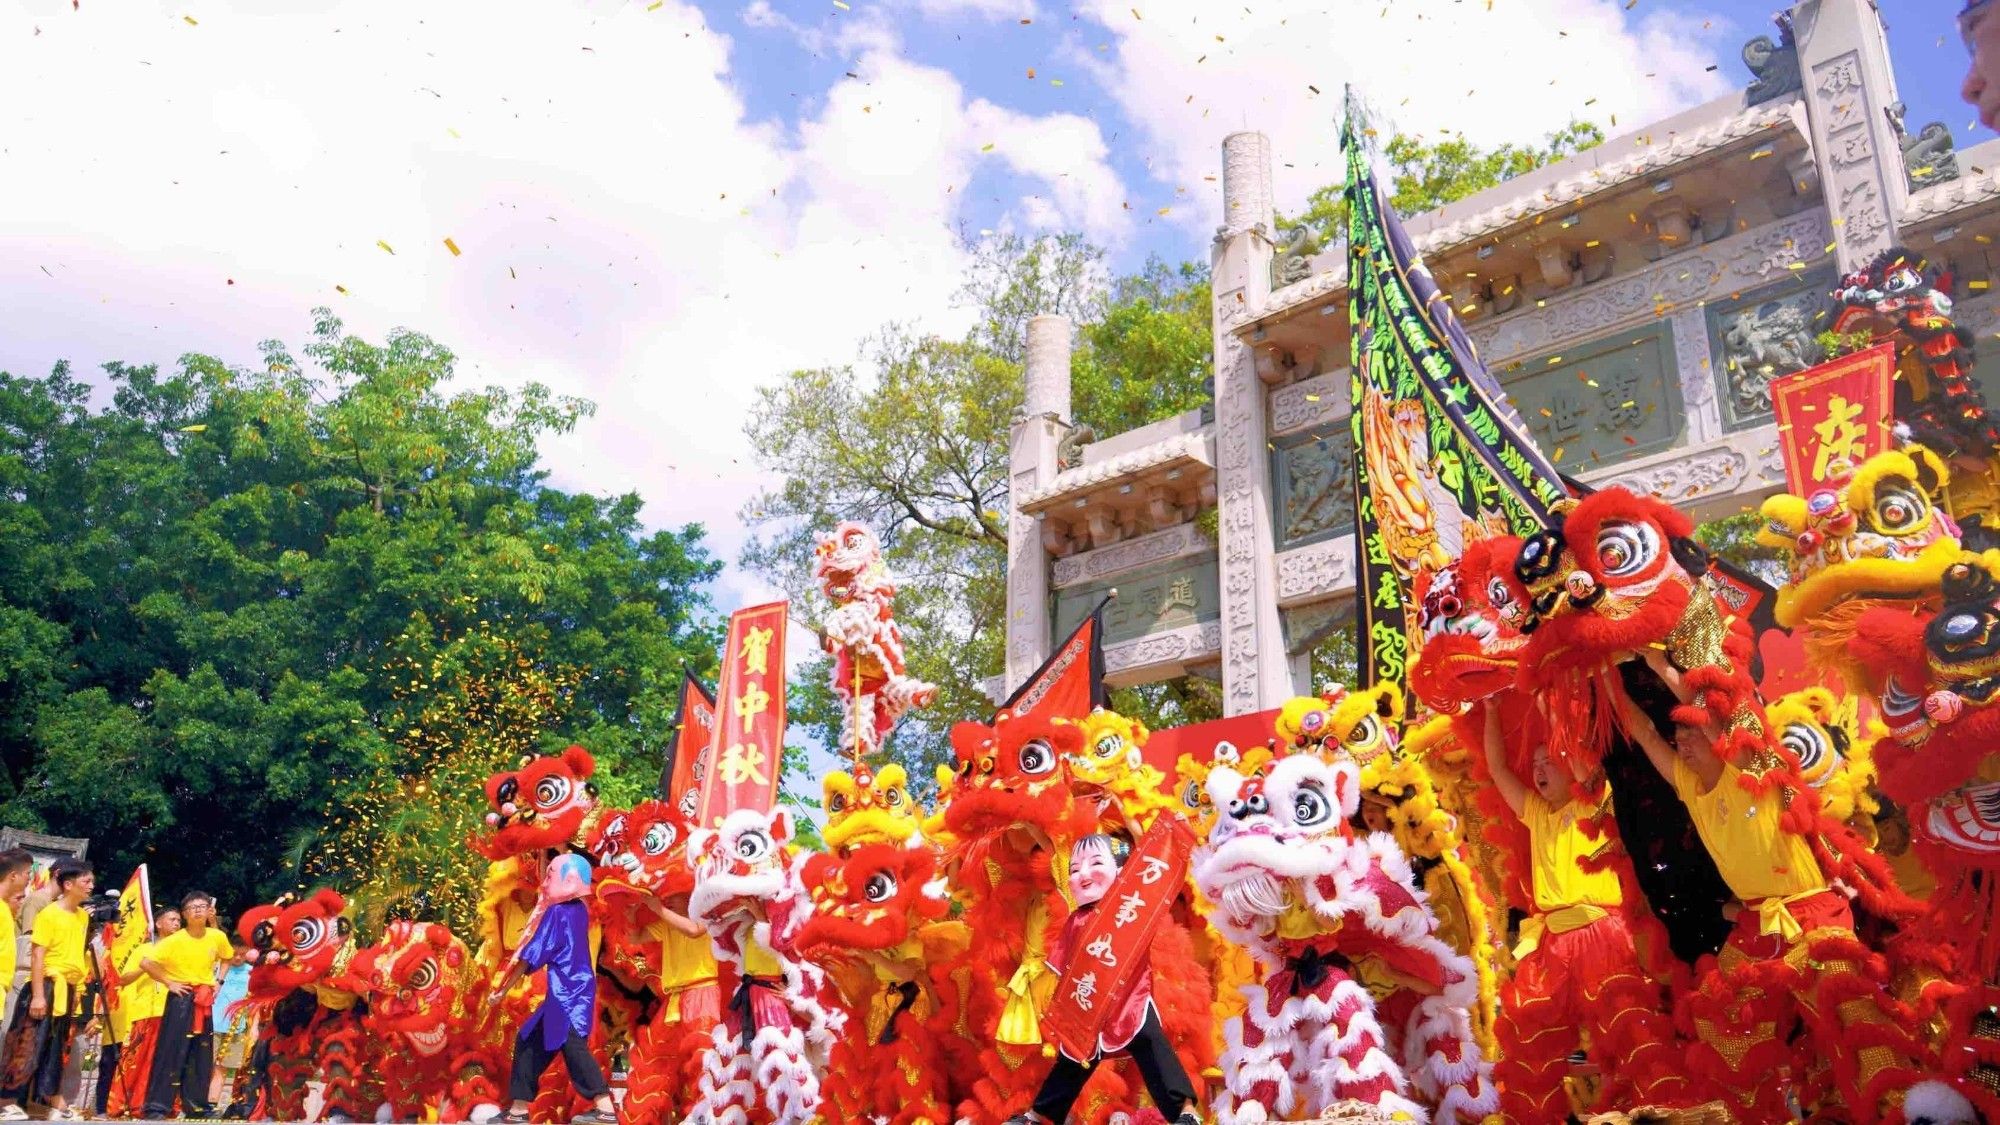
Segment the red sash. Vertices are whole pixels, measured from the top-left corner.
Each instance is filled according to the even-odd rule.
[[[1194,838],[1180,818],[1162,813],[1138,843],[1091,920],[1071,948],[1049,1009],[1040,1022],[1043,1036],[1074,1060],[1085,1061],[1096,1056],[1103,1026],[1117,1012],[1145,958],[1156,929],[1184,887]]]

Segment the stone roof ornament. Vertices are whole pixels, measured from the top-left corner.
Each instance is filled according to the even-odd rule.
[[[1280,228],[1277,254],[1273,263],[1273,287],[1281,287],[1303,281],[1312,276],[1311,259],[1319,250],[1319,241],[1309,224],[1302,222],[1297,225]]]
[[[1960,172],[1954,148],[1954,139],[1947,125],[1941,122],[1931,122],[1914,135],[1905,136],[1902,143],[1905,166],[1910,187],[1914,191],[1959,178]]]
[[[1803,91],[1802,76],[1791,18],[1789,12],[1777,14],[1774,19],[1780,33],[1776,42],[1769,36],[1759,36],[1749,41],[1742,50],[1742,59],[1755,78],[1747,90],[1746,105],[1752,107]]]

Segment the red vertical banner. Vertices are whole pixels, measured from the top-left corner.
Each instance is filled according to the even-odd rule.
[[[775,806],[786,725],[784,642],[788,619],[788,602],[780,602],[738,610],[730,619],[716,701],[714,735],[709,748],[705,776],[700,779],[695,828],[714,828],[732,811],[745,808],[767,811]]]
[[[1080,719],[1108,702],[1104,682],[1104,659],[1102,637],[1102,603],[1082,621],[1058,649],[1013,694],[1001,709],[1017,715],[1034,713],[1057,718]]]
[[[1893,381],[1896,361],[1894,345],[1885,343],[1778,379],[1770,386],[1790,493],[1805,497],[1828,486],[1832,466],[1844,461],[1849,468],[1890,447],[1894,416]]]
[[[664,766],[659,794],[661,800],[671,805],[683,816],[691,819],[697,812],[701,782],[706,773],[715,731],[716,709],[714,696],[690,673],[684,673],[677,723]]]

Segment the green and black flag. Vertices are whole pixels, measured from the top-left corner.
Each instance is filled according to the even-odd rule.
[[[1497,382],[1483,365],[1445,295],[1424,266],[1378,183],[1362,135],[1361,113],[1350,94],[1342,139],[1347,151],[1348,246],[1357,553],[1360,674],[1365,682],[1402,683],[1422,641],[1412,594],[1419,575],[1442,568],[1458,556],[1467,540],[1493,534],[1524,535],[1547,525],[1550,506],[1567,495],[1553,466],[1540,452]]]

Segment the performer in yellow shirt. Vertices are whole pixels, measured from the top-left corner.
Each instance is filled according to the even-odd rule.
[[[0,1095],[18,1107],[35,1100],[49,1106],[49,1120],[80,1120],[80,1114],[68,1107],[60,1088],[66,1057],[79,1022],[89,965],[86,943],[90,915],[81,906],[95,888],[95,874],[86,862],[66,857],[51,865],[51,879],[58,897],[35,915],[31,929],[30,978],[8,1035],[7,1069]]]
[[[154,955],[157,942],[179,931],[183,925],[179,910],[167,906],[155,911],[154,940],[128,950],[122,963],[112,966],[120,983],[116,1005],[111,1008],[109,1023],[112,1041],[103,1048],[99,1066],[100,1082],[108,1084],[104,1105],[106,1115],[118,1119],[141,1111],[157,1045],[157,1034],[167,995],[165,987],[143,970],[143,963]]]
[[[16,847],[0,852],[0,1029],[11,1026],[16,1004],[15,979],[18,972],[18,913],[33,873],[33,857],[25,848]],[[0,1103],[0,1121],[27,1120],[27,1114],[16,1102]],[[0,1075],[5,1073],[5,1034],[0,1030]]]
[[[1564,1083],[1572,1053],[1582,1046],[1605,1080],[1597,1098],[1600,1107],[1689,1105],[1691,1094],[1679,1073],[1672,1021],[1662,1013],[1659,985],[1644,971],[1626,918],[1620,876],[1608,866],[1611,841],[1591,838],[1578,823],[1596,817],[1600,809],[1575,797],[1575,788],[1602,788],[1604,802],[1612,800],[1608,787],[1592,786],[1593,777],[1571,777],[1554,765],[1545,744],[1533,748],[1530,788],[1513,770],[1503,739],[1498,705],[1486,705],[1484,753],[1496,789],[1528,830],[1533,908],[1521,925],[1514,974],[1502,991],[1498,1035],[1502,1047],[1494,1072],[1506,1121],[1524,1123],[1564,1120],[1572,1113]]]
[[[171,1118],[177,1099],[186,1117],[195,1118],[211,1116],[212,1108],[206,1104],[213,1070],[213,1003],[216,990],[235,952],[226,934],[214,925],[214,897],[196,890],[184,896],[181,907],[184,928],[155,944],[153,954],[141,963],[145,973],[164,987],[168,995],[162,1012],[143,1114],[153,1120]]]
[[[1758,798],[1737,765],[1724,760],[1714,748],[1721,732],[1707,725],[1660,723],[1621,690],[1617,695],[1619,725],[1675,789],[1721,876],[1741,904],[1732,934],[1686,1004],[1698,1039],[1689,1045],[1688,1068],[1724,1088],[1745,1120],[1775,1120],[1790,1116],[1785,1090],[1812,1091],[1820,1100],[1805,1107],[1812,1112],[1840,1107],[1866,1121],[1895,1103],[1915,1071],[1917,1046],[1909,1032],[1910,1015],[1888,995],[1881,972],[1857,938],[1848,897],[1831,886],[1808,840],[1785,826],[1785,802],[1775,794]],[[1692,694],[1663,652],[1649,650],[1640,654],[1674,699],[1685,705]],[[1784,1073],[1803,1059],[1813,1060],[1804,1072]]]

